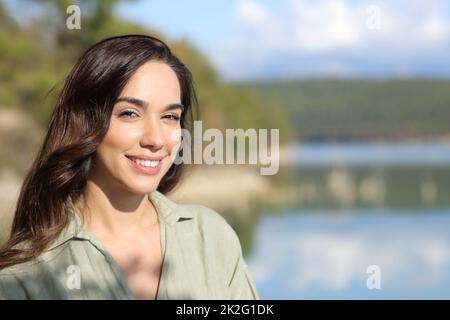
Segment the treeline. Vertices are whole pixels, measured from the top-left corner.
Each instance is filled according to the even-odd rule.
[[[296,127],[297,139],[306,140],[370,140],[425,139],[446,136],[450,135],[450,81],[436,80],[392,80],[388,81],[372,80],[302,80],[267,83],[248,83],[238,85],[246,88],[254,89],[269,100],[284,106]]]
[[[215,127],[220,129],[231,128],[280,128],[280,141],[285,142],[293,137],[292,126],[284,109],[274,102],[267,102],[252,90],[224,84],[204,55],[191,44],[184,41],[170,42],[162,35],[141,25],[125,21],[114,14],[114,9],[119,1],[115,0],[79,1],[78,3],[82,9],[81,30],[70,30],[66,29],[67,8],[73,1],[50,1],[42,0],[34,2],[38,9],[29,21],[18,21],[13,15],[22,13],[9,12],[4,4],[0,3],[0,107],[21,108],[34,117],[42,127],[46,126],[55,102],[58,91],[62,86],[65,77],[79,55],[92,44],[106,37],[134,33],[153,35],[163,39],[185,63],[193,74],[199,101],[200,116],[204,123],[204,128]],[[29,4],[29,1],[23,0],[18,3]],[[54,87],[51,93],[46,95]]]

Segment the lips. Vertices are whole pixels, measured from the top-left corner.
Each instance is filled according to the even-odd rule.
[[[147,174],[155,174],[159,172],[161,168],[161,160],[165,157],[145,157],[148,159],[142,159],[142,157],[138,157],[134,158],[131,156],[126,156],[127,159],[131,166],[135,169],[142,173]],[[151,160],[147,158],[155,159]]]
[[[126,155],[129,159],[136,160],[143,160],[156,161],[160,161],[165,157],[163,156],[154,156],[136,155]]]

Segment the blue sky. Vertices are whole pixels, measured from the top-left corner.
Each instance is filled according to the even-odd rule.
[[[200,0],[184,1],[178,0],[164,1],[160,0],[146,1],[124,1],[117,8],[117,13],[123,17],[149,26],[161,32],[170,39],[188,39],[205,53],[223,79],[231,81],[323,77],[359,78],[363,77],[380,78],[450,78],[450,1],[440,0],[401,0],[381,1],[319,0],[315,1],[301,0],[216,0],[212,1]]]
[[[208,0],[135,0],[120,1],[115,13],[126,19],[146,25],[173,40],[185,38],[202,51],[224,80],[233,81],[305,78],[437,78],[450,79],[450,0]],[[12,0],[5,3],[19,20],[33,17],[40,8],[29,1]],[[86,10],[81,3],[82,12]]]

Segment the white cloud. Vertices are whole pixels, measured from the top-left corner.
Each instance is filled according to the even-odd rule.
[[[273,12],[262,3],[251,0],[247,0],[243,2],[238,2],[235,11],[236,22],[245,29],[243,41],[250,40],[246,43],[250,46],[271,45],[265,49],[276,50],[282,49],[293,50],[319,51],[357,45],[361,40],[361,29],[364,23],[364,17],[362,13],[363,7],[353,7],[342,0],[320,1],[315,2],[303,1],[293,1],[283,2],[283,5],[288,7],[288,11],[282,14]]]
[[[247,1],[239,3],[236,9],[236,17],[239,22],[244,25],[254,26],[258,27],[267,23],[271,21],[271,17],[268,10],[261,4],[257,2],[253,1]]]
[[[304,1],[297,1],[291,0],[289,3],[295,17],[292,23],[293,39],[293,43],[299,49],[304,50],[319,51],[345,47],[353,47],[361,43],[364,20],[364,16],[360,7],[353,7],[344,1],[340,0],[310,2]]]
[[[429,17],[423,21],[421,23],[417,29],[418,34],[424,41],[431,42],[439,42],[444,41],[449,37],[450,24],[441,17],[436,15]]]
[[[265,3],[251,0],[236,3],[235,22],[240,33],[231,35],[219,50],[215,49],[211,57],[225,78],[234,79],[264,75],[330,75],[345,76],[381,72],[393,74],[407,70],[409,74],[414,74],[421,64],[422,71],[427,62],[432,60],[430,54],[441,56],[450,49],[450,24],[444,10],[442,1],[419,2],[401,1],[394,2],[385,0],[353,2],[342,0],[286,0],[278,2],[278,9],[274,10]],[[368,27],[374,20],[378,23],[379,28]],[[367,9],[376,8],[375,12]]]

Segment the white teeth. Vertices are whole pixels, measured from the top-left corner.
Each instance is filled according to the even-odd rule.
[[[142,166],[149,167],[155,167],[161,162],[159,161],[144,160],[136,159],[130,159],[133,161],[138,164]]]

